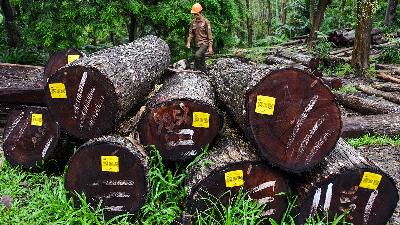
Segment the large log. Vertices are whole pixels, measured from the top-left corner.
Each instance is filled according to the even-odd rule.
[[[400,112],[400,106],[392,102],[381,99],[377,99],[373,100],[366,97],[357,96],[356,94],[344,94],[339,92],[335,92],[335,95],[340,104],[347,108],[354,110],[363,114],[372,115],[379,114],[396,113]]]
[[[3,144],[3,149],[5,154],[5,158],[14,166],[21,166],[22,168],[36,171],[46,169],[46,170],[58,172],[63,171],[66,164],[73,151],[73,145],[68,140],[65,134],[60,129],[58,124],[52,118],[47,109],[48,108],[31,106],[13,110],[9,113],[7,122],[4,129]]]
[[[371,86],[374,88],[382,91],[391,92],[400,92],[400,84],[388,83],[376,83]]]
[[[335,31],[328,34],[328,40],[334,43],[337,47],[341,47],[350,46],[354,44],[355,36],[355,30],[346,28],[344,29],[340,29]],[[377,43],[381,38],[382,40],[382,31],[374,28],[371,32],[371,43],[373,44],[377,44]]]
[[[318,213],[321,219],[323,214],[329,217],[331,221],[335,215],[343,214],[346,211],[350,211],[346,218],[346,222],[350,222],[356,225],[385,225],[393,213],[399,198],[398,193],[393,179],[378,167],[371,161],[361,156],[359,152],[340,139],[334,151],[319,166],[300,178],[301,183],[297,183],[296,192],[299,196],[299,205],[296,219],[298,224],[304,224],[307,218]]]
[[[341,117],[339,108],[335,101],[334,96],[320,80],[304,71],[294,68],[288,68],[269,71],[263,67],[245,64],[233,59],[222,59],[210,67],[210,73],[214,80],[218,98],[232,115],[237,123],[255,144],[261,153],[269,162],[278,166],[285,170],[296,172],[302,171],[313,166],[321,161],[333,148],[341,132]]]
[[[45,97],[50,112],[65,128],[69,134],[78,138],[87,139],[93,138],[112,131],[118,121],[130,110],[141,103],[146,95],[153,89],[154,85],[161,76],[164,70],[168,65],[170,57],[169,49],[167,44],[159,38],[152,36],[147,36],[134,42],[127,44],[103,50],[86,57],[80,59],[60,69],[52,76],[48,79],[48,83],[45,90]]]
[[[376,96],[381,97],[394,103],[400,104],[400,95],[393,93],[381,91],[365,85],[361,85],[361,84],[355,87],[357,88],[357,89],[367,94]]]
[[[209,81],[202,75],[198,73],[185,72],[179,73],[167,80],[156,95],[150,99],[139,123],[139,131],[141,143],[145,145],[155,145],[163,158],[169,161],[187,161],[192,159],[204,149],[207,145],[211,143],[219,131],[222,123],[221,119],[216,106],[214,91]]]
[[[75,49],[65,49],[67,50],[57,52],[51,55],[44,69],[45,80],[52,75],[59,69],[64,66],[71,63],[76,60],[84,56],[85,55],[81,52]]]
[[[359,116],[353,117],[344,117],[343,122],[342,137],[351,138],[363,136],[364,134],[379,135],[387,135],[392,136],[400,134],[400,114],[384,114],[380,115]]]
[[[266,204],[265,209],[261,216],[271,217],[279,221],[287,207],[288,202],[286,196],[277,194],[282,193],[288,193],[289,189],[288,182],[288,178],[280,171],[263,163],[259,157],[255,154],[255,149],[247,142],[234,130],[230,128],[225,128],[223,136],[216,145],[210,152],[208,156],[198,163],[195,167],[190,170],[187,182],[188,192],[186,204],[189,212],[193,214],[197,211],[204,212],[209,208],[215,206],[219,202],[223,205],[227,205],[230,199],[234,198],[242,187],[244,194],[262,204]]]
[[[143,205],[145,201],[149,187],[148,178],[148,166],[147,157],[144,152],[142,147],[137,143],[121,137],[115,136],[108,136],[94,139],[81,146],[68,162],[68,168],[65,175],[65,186],[69,196],[73,197],[75,204],[79,207],[81,202],[79,196],[75,194],[85,194],[87,202],[95,208],[101,203],[104,210],[104,216],[108,218],[127,213],[136,214]]]

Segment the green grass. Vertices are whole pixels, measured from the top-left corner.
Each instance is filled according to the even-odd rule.
[[[356,93],[359,91],[354,87],[356,86],[350,85],[343,85],[338,91],[342,93]]]
[[[368,134],[365,135],[359,138],[350,138],[345,140],[354,147],[357,148],[363,146],[372,146],[370,145],[378,146],[389,145],[396,146],[400,146],[400,135],[392,137],[387,136],[383,135],[384,136],[377,136],[379,135],[372,136]]]

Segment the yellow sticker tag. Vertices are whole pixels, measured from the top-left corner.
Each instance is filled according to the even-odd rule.
[[[258,95],[257,98],[257,100],[255,112],[260,114],[273,115],[276,98],[267,96]]]
[[[232,171],[225,173],[225,179],[226,187],[230,187],[241,186],[244,184],[243,175],[243,171],[241,170],[234,170],[236,171]]]
[[[51,98],[67,98],[65,86],[63,83],[51,83],[53,84],[49,84],[49,89],[51,94]]]
[[[101,156],[101,161],[102,171],[111,172],[119,172],[119,160],[118,156]]]
[[[382,175],[369,172],[364,172],[362,179],[360,183],[359,187],[374,190],[376,190],[378,187],[382,178]]]
[[[69,64],[76,60],[80,58],[80,55],[68,55],[67,59],[68,63]]]
[[[31,123],[32,126],[42,126],[43,122],[42,118],[42,114],[32,114]]]
[[[209,113],[199,112],[193,112],[193,120],[192,125],[193,127],[204,128],[209,128],[209,121],[210,115]]]

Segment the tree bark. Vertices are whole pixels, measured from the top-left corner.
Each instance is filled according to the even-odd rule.
[[[316,11],[313,18],[311,18],[312,22],[312,26],[311,29],[307,42],[309,47],[313,47],[314,45],[314,43],[317,38],[317,31],[319,31],[326,9],[331,2],[331,0],[318,0],[318,3]]]
[[[153,36],[148,36],[134,42],[127,44],[100,51],[76,61],[58,70],[54,75],[49,78],[45,91],[45,98],[51,113],[66,129],[68,133],[78,138],[87,139],[100,136],[109,132],[114,128],[117,122],[125,116],[128,111],[142,103],[147,94],[153,89],[154,85],[160,78],[163,72],[168,66],[170,58],[170,54],[168,46],[165,42],[158,38]],[[54,92],[50,93],[50,85],[53,91],[61,90],[62,94],[58,95]]]
[[[375,83],[377,84],[373,84],[372,87],[379,90],[389,92],[400,92],[400,84],[386,83]]]
[[[235,121],[255,144],[263,156],[271,163],[276,165],[285,170],[296,172],[302,171],[316,164],[324,158],[333,148],[340,135],[341,126],[340,117],[340,112],[333,95],[325,85],[318,79],[304,71],[293,68],[287,68],[269,71],[267,67],[246,64],[234,59],[221,59],[211,66],[209,72],[214,81],[218,99],[227,110],[234,117]]]
[[[246,22],[247,26],[248,41],[248,45],[249,47],[253,46],[253,22],[252,13],[251,4],[251,0],[246,0],[247,16]]]
[[[68,164],[68,168],[65,175],[65,186],[70,197],[73,197],[75,204],[79,207],[81,203],[80,198],[74,193],[85,194],[87,201],[92,207],[97,207],[101,201],[104,210],[104,217],[109,218],[127,213],[136,214],[144,204],[149,189],[148,170],[148,160],[143,148],[137,142],[116,136],[108,136],[91,140],[80,147],[71,158]]]
[[[195,213],[196,211],[203,212],[208,208],[213,206],[209,204],[211,203],[203,198],[207,198],[216,203],[215,199],[218,199],[223,205],[227,205],[230,200],[237,194],[241,187],[246,195],[262,204],[266,204],[265,212],[262,215],[266,217],[271,217],[279,221],[287,207],[288,203],[285,196],[277,196],[276,193],[286,192],[289,190],[288,183],[288,179],[282,172],[263,163],[259,157],[255,154],[255,149],[247,142],[240,135],[237,131],[225,126],[223,135],[218,141],[207,157],[198,163],[195,167],[190,170],[187,182],[188,192],[186,204],[190,212]],[[239,172],[240,174],[236,183],[229,182],[226,177],[230,174]]]
[[[356,88],[361,91],[367,94],[372,95],[378,96],[397,104],[400,104],[400,95],[397,95],[397,94],[380,91],[370,87],[363,85],[358,85]]]
[[[380,114],[396,113],[400,113],[400,106],[391,102],[384,100],[373,100],[363,97],[358,96],[353,94],[344,94],[337,92],[335,92],[336,97],[340,104],[347,108],[354,110],[363,114],[371,115]]]
[[[288,0],[281,0],[281,21],[282,25],[285,25],[286,24],[287,16],[287,10]]]
[[[396,7],[397,9],[398,0],[388,0],[388,5],[385,16],[384,20],[384,24],[387,26],[391,26],[393,23],[396,16]]]
[[[297,224],[303,224],[309,216],[313,216],[318,213],[321,219],[325,215],[331,221],[335,215],[343,214],[344,211],[352,209],[347,216],[346,221],[354,224],[377,225],[385,225],[393,213],[399,198],[397,190],[393,179],[371,161],[361,156],[359,152],[341,139],[337,143],[335,150],[316,168],[299,178],[299,183],[295,186],[296,192],[299,196],[299,205],[296,220]],[[381,176],[380,180],[375,178]],[[373,177],[368,177],[372,173]]]
[[[353,138],[362,136],[366,134],[377,135],[385,135],[392,136],[400,134],[400,114],[384,114],[380,115],[361,116],[353,117],[347,117],[343,118],[343,127],[342,138]]]
[[[10,0],[1,0],[1,6],[3,13],[5,22],[6,30],[7,30],[8,44],[9,47],[17,47],[21,46],[22,42],[22,41],[19,30],[18,29],[16,18],[16,12],[9,1]]]
[[[130,21],[128,32],[129,34],[129,42],[133,42],[136,38],[136,32],[138,24],[137,17],[133,13],[129,13]]]
[[[273,16],[272,5],[271,0],[266,0],[267,8],[267,34],[268,36],[272,35],[272,14]]]
[[[155,145],[164,159],[170,161],[187,161],[191,160],[197,155],[202,152],[205,147],[211,143],[221,128],[222,122],[216,105],[214,91],[209,81],[202,75],[198,73],[184,72],[175,75],[167,80],[155,96],[150,99],[146,106],[146,109],[139,123],[138,129],[142,145]],[[199,124],[199,118],[203,120]]]

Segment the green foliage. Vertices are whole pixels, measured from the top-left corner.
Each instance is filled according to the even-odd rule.
[[[396,136],[390,137],[385,135],[381,136],[376,135],[372,136],[368,134],[365,135],[359,138],[350,138],[346,140],[349,144],[356,148],[363,146],[369,146],[373,145],[377,146],[388,145],[396,146],[400,146],[400,136]]]
[[[11,48],[3,46],[1,47],[0,48],[0,62],[17,63],[21,64],[36,65],[43,65],[46,63],[47,59],[47,54],[43,51],[42,51],[35,49],[29,49]]]
[[[346,63],[344,64],[340,64],[335,67],[335,74],[339,77],[344,77],[345,75],[349,75],[354,73],[354,71],[351,64]]]
[[[328,41],[327,38],[327,37],[320,33],[319,36],[321,37],[321,41],[320,39],[315,47],[316,48],[311,49],[311,54],[318,58],[323,59],[327,58],[332,50],[333,48],[333,43]]]
[[[350,85],[343,85],[338,91],[342,93],[356,93],[359,91],[354,87],[356,86]]]
[[[393,64],[400,64],[400,43],[394,46],[386,46],[382,47],[381,51],[379,55],[376,59],[378,63]]]

